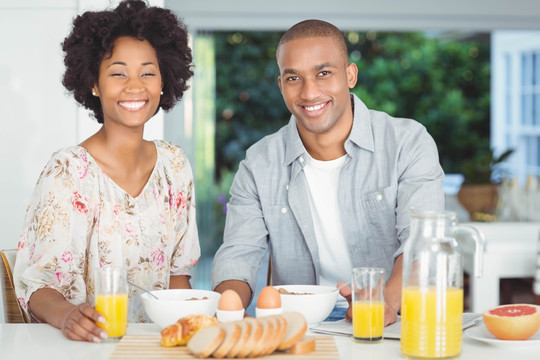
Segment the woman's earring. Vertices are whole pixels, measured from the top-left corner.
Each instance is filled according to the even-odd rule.
[[[163,91],[161,91],[160,95],[163,95]]]
[[[93,88],[92,90],[92,94],[93,96],[97,96],[96,92]]]

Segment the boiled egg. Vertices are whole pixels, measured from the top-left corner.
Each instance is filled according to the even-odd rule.
[[[223,292],[219,300],[218,305],[218,310],[229,311],[236,311],[243,310],[243,305],[239,295],[233,290],[228,289]]]
[[[261,290],[258,296],[257,307],[261,309],[272,309],[281,308],[281,297],[279,291],[275,288],[271,286],[267,286]]]

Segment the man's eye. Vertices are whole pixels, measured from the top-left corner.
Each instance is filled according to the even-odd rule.
[[[326,71],[321,71],[319,74],[319,76],[326,76],[330,74],[330,72],[325,70]]]
[[[298,80],[298,76],[291,76],[287,78],[287,81],[294,81]]]

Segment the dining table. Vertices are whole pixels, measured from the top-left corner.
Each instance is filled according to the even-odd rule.
[[[134,323],[128,325],[127,335],[119,342],[92,343],[73,341],[65,338],[59,330],[47,324],[0,324],[0,359],[11,360],[39,359],[70,360],[100,360],[122,358],[134,360],[140,359],[149,360],[149,353],[133,351],[128,357],[116,357],[115,352],[127,337],[134,337],[138,339],[151,338],[155,343],[155,351],[159,350],[159,341],[160,327],[155,324],[148,324]],[[463,335],[462,352],[458,359],[488,359],[492,360],[513,359],[527,360],[532,359],[538,359],[540,355],[539,339],[528,344],[534,347],[513,345],[507,346],[479,340],[469,337],[466,330]],[[344,336],[325,336],[329,340],[335,343],[336,355],[331,357],[321,356],[312,358],[321,359],[402,359],[406,358],[401,354],[399,340],[384,339],[382,342],[371,344],[356,343],[352,337]],[[294,355],[288,355],[287,359],[312,359],[308,356]],[[263,357],[270,360],[284,358],[276,353]],[[170,357],[180,359],[191,358],[183,348],[184,357]],[[173,355],[176,350],[180,354],[181,349],[171,349]],[[318,336],[312,333],[308,329],[308,334]]]

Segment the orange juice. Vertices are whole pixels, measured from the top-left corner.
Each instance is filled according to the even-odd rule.
[[[119,294],[115,295],[96,295],[96,300],[95,309],[105,317],[105,323],[102,324],[98,323],[98,326],[102,327],[107,333],[110,338],[115,338],[123,336],[125,334],[127,327],[127,320],[128,298],[127,294]]]
[[[431,288],[424,290],[417,287],[408,287],[403,290],[401,314],[402,318],[401,331],[401,349],[403,354],[411,358],[443,358],[456,357],[461,353],[462,330],[463,295],[463,290],[458,288],[451,288],[443,289],[437,292],[435,288]]]
[[[354,301],[352,309],[353,313],[353,335],[355,339],[364,340],[373,340],[382,339],[384,328],[384,303],[380,301]]]

